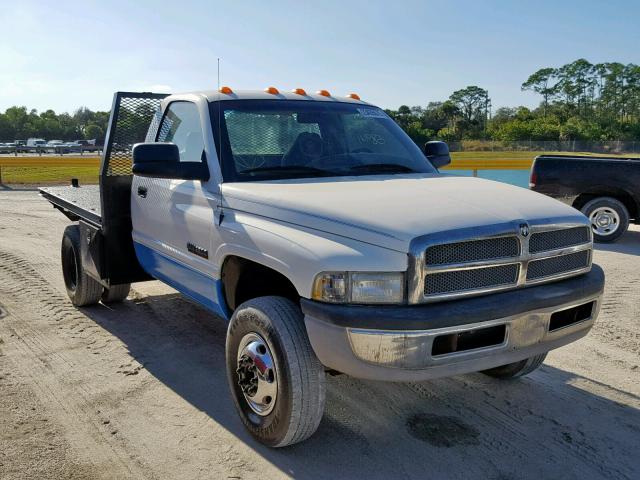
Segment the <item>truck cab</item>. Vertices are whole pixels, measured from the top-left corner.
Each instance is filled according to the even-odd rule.
[[[166,96],[116,95],[101,167],[100,189],[94,191],[93,207],[81,208],[83,187],[45,188],[40,192],[71,219],[80,221],[63,238],[62,261],[68,293],[75,305],[124,300],[132,281],[161,280],[228,322],[226,360],[229,386],[241,420],[256,439],[269,446],[284,446],[304,440],[316,430],[324,409],[326,371],[382,381],[416,381],[480,371],[501,379],[528,374],[542,364],[548,351],[586,336],[598,316],[604,284],[603,270],[592,262],[592,235],[589,221],[579,211],[543,195],[497,182],[445,174],[437,170],[451,161],[446,144],[430,141],[421,150],[381,109],[355,96],[335,97],[325,90],[311,95],[300,89],[284,93],[276,89],[236,92],[225,86],[219,90]],[[157,102],[157,110],[141,104],[141,98]]]

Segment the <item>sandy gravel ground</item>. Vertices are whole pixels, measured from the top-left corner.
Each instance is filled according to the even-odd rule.
[[[543,367],[525,379],[506,383],[476,374],[422,383],[394,384],[355,380],[343,376],[329,377],[327,409],[317,434],[305,443],[281,450],[264,449],[245,433],[233,408],[223,372],[225,323],[157,282],[137,284],[124,305],[74,309],[65,297],[59,265],[59,243],[67,220],[33,192],[0,191],[0,479],[164,478],[181,479],[349,478],[640,479],[640,229],[634,228],[618,244],[598,249],[594,259],[607,270],[607,291],[600,319],[588,338],[551,353]]]

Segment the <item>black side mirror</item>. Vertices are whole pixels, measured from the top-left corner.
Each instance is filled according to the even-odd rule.
[[[132,153],[133,161],[132,171],[135,175],[147,177],[158,178],[193,180],[209,180],[210,176],[206,161],[194,162],[181,162],[178,146],[172,143],[139,143],[134,145]]]
[[[448,146],[445,142],[437,141],[430,141],[425,144],[424,149],[424,153],[427,158],[430,162],[435,168],[440,168],[445,166],[451,163],[451,159],[449,150]]]

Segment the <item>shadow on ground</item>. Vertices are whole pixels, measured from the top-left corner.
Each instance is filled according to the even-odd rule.
[[[633,478],[633,460],[620,463],[615,458],[633,459],[640,447],[640,411],[591,392],[611,388],[547,365],[529,377],[517,381],[503,382],[478,374],[407,385],[354,380],[344,376],[329,377],[326,413],[317,433],[306,442],[284,449],[268,449],[255,442],[245,431],[236,415],[227,385],[224,361],[226,322],[213,317],[176,293],[130,300],[111,308],[100,305],[82,311],[125,344],[131,354],[149,373],[287,474],[299,478],[434,478],[472,476],[487,478]],[[627,392],[612,391],[610,395],[636,402],[638,398]]]
[[[640,230],[628,230],[616,243],[596,243],[594,248],[598,251],[614,252],[632,255],[640,256]]]

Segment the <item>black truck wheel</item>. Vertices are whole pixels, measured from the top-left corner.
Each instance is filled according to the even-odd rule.
[[[80,251],[80,233],[78,225],[70,225],[65,228],[62,241],[61,250],[61,259],[64,282],[69,297],[74,305],[79,307],[96,304],[100,299],[102,294],[103,288],[99,282],[87,275],[83,266]]]
[[[236,408],[246,428],[260,442],[271,447],[284,447],[304,440],[315,432],[323,415],[325,396],[325,376],[324,369],[313,351],[306,333],[302,312],[294,303],[285,298],[272,296],[253,299],[240,305],[234,313],[228,328],[226,343],[226,363],[228,380]]]
[[[623,203],[616,199],[611,197],[599,197],[588,202],[583,206],[581,210],[590,220],[595,242],[607,243],[616,241],[619,237],[625,233],[629,225],[629,214],[627,209]]]
[[[108,288],[104,288],[102,293],[101,300],[104,304],[117,303],[124,301],[127,297],[130,291],[130,284],[126,284],[114,285]]]
[[[528,374],[540,367],[548,354],[544,353],[543,354],[537,355],[524,360],[482,371],[484,374],[501,379],[510,379],[520,377]]]

